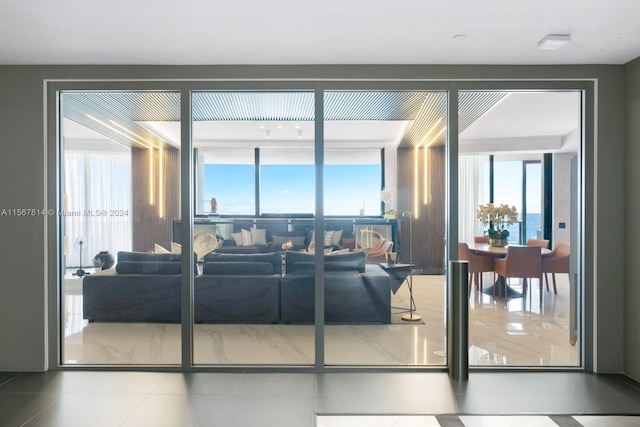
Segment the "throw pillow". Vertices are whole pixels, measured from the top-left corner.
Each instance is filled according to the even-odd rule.
[[[339,246],[342,238],[343,230],[341,229],[339,230],[335,230],[333,234],[331,245],[334,246]]]
[[[272,240],[274,245],[281,245],[283,244],[288,240],[286,236],[278,235],[273,235],[273,236]]]
[[[251,232],[248,230],[243,229],[241,230],[242,236],[242,246],[252,246],[252,239]]]
[[[289,236],[289,238],[294,245],[299,246],[304,246],[305,244],[305,236]]]
[[[231,233],[231,236],[237,246],[243,246],[243,234],[242,232],[238,232],[236,233]]]
[[[251,240],[253,245],[265,245],[267,244],[266,237],[266,230],[264,229],[252,228],[250,229],[251,235]]]
[[[332,246],[332,238],[333,240],[334,231],[330,230],[326,230],[324,233],[324,244],[323,242],[324,247],[327,247]]]
[[[171,242],[171,253],[177,254],[181,254],[181,244],[175,242]]]
[[[156,243],[155,245],[154,243],[154,253],[169,253],[171,252],[162,246]]]

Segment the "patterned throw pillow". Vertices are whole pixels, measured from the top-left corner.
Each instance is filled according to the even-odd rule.
[[[323,244],[325,248],[326,247],[332,246],[334,231],[330,230],[326,230],[324,233],[324,240]]]

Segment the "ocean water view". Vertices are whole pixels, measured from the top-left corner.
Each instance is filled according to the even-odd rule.
[[[525,236],[524,241],[520,242],[519,240],[520,234],[520,229],[524,223],[517,223],[507,227],[510,233],[508,241],[513,244],[526,244],[527,239],[535,239],[542,238],[542,232],[541,213],[526,213],[525,230]]]

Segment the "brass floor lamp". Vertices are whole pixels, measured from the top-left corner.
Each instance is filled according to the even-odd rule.
[[[413,271],[414,267],[413,258],[413,253],[412,234],[413,236],[412,225],[413,219],[411,211],[404,211],[402,215],[404,217],[409,217],[409,262],[410,268],[408,285],[410,293],[410,302],[409,313],[402,316],[402,320],[407,321],[420,321],[422,316],[415,314],[416,308],[415,301],[413,297]]]

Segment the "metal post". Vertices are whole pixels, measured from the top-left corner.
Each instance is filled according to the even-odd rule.
[[[468,380],[468,304],[468,261],[449,261],[448,297],[451,299],[448,308],[447,331],[447,357],[449,376],[452,380],[463,381]]]

